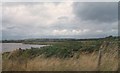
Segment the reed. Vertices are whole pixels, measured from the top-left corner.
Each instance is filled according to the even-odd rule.
[[[39,56],[35,58],[28,61],[27,62],[27,66],[26,68],[26,64],[25,60],[21,60],[17,61],[19,60],[10,61],[12,60],[4,60],[3,63],[3,71],[13,71],[11,70],[16,71],[95,71],[99,69],[97,69],[98,59],[98,53],[93,53],[89,54],[79,54],[79,58],[75,58],[77,57],[75,56],[71,58],[62,59],[54,57],[49,58],[45,58],[41,56]],[[100,67],[100,71],[116,71],[118,67],[118,59],[115,54],[113,55],[106,53],[102,55],[101,63]],[[20,62],[18,61],[22,61]]]

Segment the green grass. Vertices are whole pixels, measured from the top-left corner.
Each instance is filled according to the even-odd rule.
[[[23,51],[19,53],[21,54],[15,55],[15,57],[20,55],[20,57],[23,57],[34,58],[41,55],[45,55],[43,56],[47,58],[50,57],[65,58],[70,58],[74,56],[74,54],[81,52],[86,52],[91,53],[95,51],[98,51],[102,43],[101,41],[86,41],[82,42],[78,41],[71,41],[67,42],[68,41],[64,42],[56,43],[52,45],[46,46],[39,48],[34,48],[23,50],[21,50]],[[8,56],[6,55],[10,53],[5,53],[4,52],[3,57]]]

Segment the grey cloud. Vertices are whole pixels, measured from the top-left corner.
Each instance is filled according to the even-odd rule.
[[[111,22],[109,23],[117,21],[118,17],[118,3],[116,2],[87,2],[85,3],[74,3],[73,6],[74,6],[73,10],[76,16],[77,17],[85,21],[90,21],[102,23]]]
[[[16,10],[17,14],[12,13],[12,10],[14,13],[14,10],[10,9],[10,11],[6,11],[3,9],[3,18],[2,20],[3,24],[2,24],[4,29],[5,28],[2,32],[3,32],[2,37],[3,35],[3,39],[12,39],[29,38],[82,38],[99,37],[103,37],[111,35],[117,35],[117,31],[112,31],[112,29],[117,30],[117,8],[116,10],[117,4],[115,3],[74,3],[73,6],[73,11],[72,15],[74,15],[75,13],[75,17],[72,17],[71,15],[67,16],[62,14],[62,15],[60,14],[56,16],[57,13],[59,13],[59,10],[56,14],[51,11],[45,7],[44,6],[43,7],[44,3],[22,3],[24,4],[18,3],[12,3],[4,5],[8,7],[8,8],[12,7],[9,5],[14,5],[12,6],[17,7],[23,5],[25,9],[21,10],[20,10],[22,14],[20,15],[19,16],[20,12]],[[84,33],[86,34],[77,34],[75,35],[71,33],[72,34],[62,35],[54,35],[51,33],[55,30],[64,30],[64,29],[71,32],[73,30],[81,30],[88,29],[91,31]],[[100,33],[95,32],[98,30],[102,30],[104,32],[98,32]],[[48,8],[51,7],[49,5],[48,3]],[[26,12],[30,13],[29,14],[28,16]],[[59,3],[55,5],[60,5],[60,3]],[[48,22],[48,24],[44,24],[47,22]],[[38,5],[37,7],[34,5]],[[55,21],[52,23],[50,22]],[[53,7],[54,9],[54,4]],[[50,14],[48,13],[51,12]],[[98,23],[95,23],[96,22]]]
[[[62,17],[58,17],[58,19],[68,19],[68,17],[66,16],[60,16]]]
[[[24,6],[33,7],[35,5],[41,5],[39,4],[44,5],[46,3],[51,3],[57,6],[58,5],[62,3],[63,2],[5,2],[1,5],[6,6]]]

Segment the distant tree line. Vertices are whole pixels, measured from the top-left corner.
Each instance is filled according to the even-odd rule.
[[[2,40],[2,43],[20,43],[24,42],[24,40]]]
[[[73,39],[69,38],[55,39],[46,38],[40,39],[31,39],[17,40],[4,40],[0,41],[0,42],[5,43],[21,43],[34,42],[58,42],[71,41],[84,41],[97,40],[118,40],[120,37],[114,36],[107,36],[109,37],[101,38],[93,38],[79,39],[75,39],[71,38]]]

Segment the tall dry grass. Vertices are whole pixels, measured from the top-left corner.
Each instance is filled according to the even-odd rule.
[[[97,69],[98,57],[98,53],[93,53],[89,54],[89,53],[87,54],[80,54],[78,59],[77,57],[76,59],[76,56],[72,57],[74,58],[69,58],[63,59],[57,58],[51,57],[53,58],[45,58],[41,56],[35,58],[30,60],[26,60],[24,59],[25,60],[21,59],[17,60],[10,61],[12,60],[4,60],[3,63],[3,71],[12,71],[10,70],[17,71],[95,71],[99,69]],[[100,68],[101,71],[116,71],[118,67],[118,61],[117,52],[114,54],[106,53],[102,54],[102,56]]]

